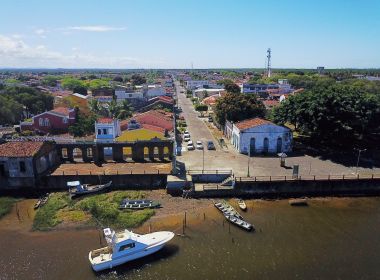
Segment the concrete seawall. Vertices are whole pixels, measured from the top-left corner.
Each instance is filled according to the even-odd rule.
[[[266,198],[296,197],[307,196],[359,196],[380,195],[380,179],[362,179],[358,180],[354,179],[348,179],[344,180],[336,180],[296,181],[274,181],[270,182],[266,181],[258,182],[236,182],[235,186],[232,190],[218,189],[210,189],[193,193],[193,197],[243,197]]]
[[[165,188],[167,181],[167,175],[151,174],[135,174],[129,175],[124,174],[122,175],[103,175],[99,176],[91,175],[67,175],[51,176],[47,176],[41,179],[36,189],[67,190],[67,181],[75,181],[77,180],[84,184],[96,184],[105,183],[112,180],[112,187],[119,189],[140,189],[144,190],[151,189]]]

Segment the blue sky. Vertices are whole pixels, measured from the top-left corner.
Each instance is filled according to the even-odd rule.
[[[268,0],[133,0],[79,0],[51,1],[43,0],[27,1],[13,0],[0,2],[0,67],[97,68],[190,68],[192,62],[195,68],[211,68],[264,67],[267,47],[272,49],[272,66],[280,68],[312,68],[323,66],[330,68],[365,67],[380,68],[380,0],[284,0],[280,1]]]

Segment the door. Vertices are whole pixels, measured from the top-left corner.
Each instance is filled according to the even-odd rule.
[[[281,153],[282,151],[282,138],[280,137],[278,137],[277,142],[277,153]]]
[[[254,154],[255,152],[255,138],[251,138],[250,140],[249,153],[250,156]]]
[[[269,149],[269,140],[268,138],[264,138],[263,145],[264,146],[263,151],[264,153],[268,153]]]

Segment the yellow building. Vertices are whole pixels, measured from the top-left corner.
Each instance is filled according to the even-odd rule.
[[[127,130],[123,131],[121,135],[115,139],[118,142],[126,142],[142,140],[150,140],[153,138],[158,138],[163,140],[166,139],[163,133],[156,131],[151,130],[142,128],[138,129],[130,130]],[[125,147],[127,148],[123,148],[123,154],[126,155],[131,154],[131,148]],[[143,153],[148,154],[148,150],[146,147]],[[164,152],[167,153],[166,149]]]

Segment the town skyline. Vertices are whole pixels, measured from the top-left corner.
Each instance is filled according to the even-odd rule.
[[[95,2],[83,1],[76,3],[72,1],[50,4],[46,0],[37,6],[25,1],[17,1],[18,5],[3,3],[2,8],[3,14],[0,20],[0,68],[73,69],[192,69],[216,69],[265,68],[266,48],[272,48],[272,68],[315,68],[320,65],[329,68],[379,68],[380,55],[376,50],[380,40],[377,35],[380,25],[376,12],[380,6],[376,1],[368,0],[365,5],[356,1],[318,1],[318,3],[301,3],[289,0],[278,3],[274,1],[259,2],[231,1],[193,1],[185,3],[167,0],[159,4],[152,1],[113,1],[112,5],[99,1]]]

